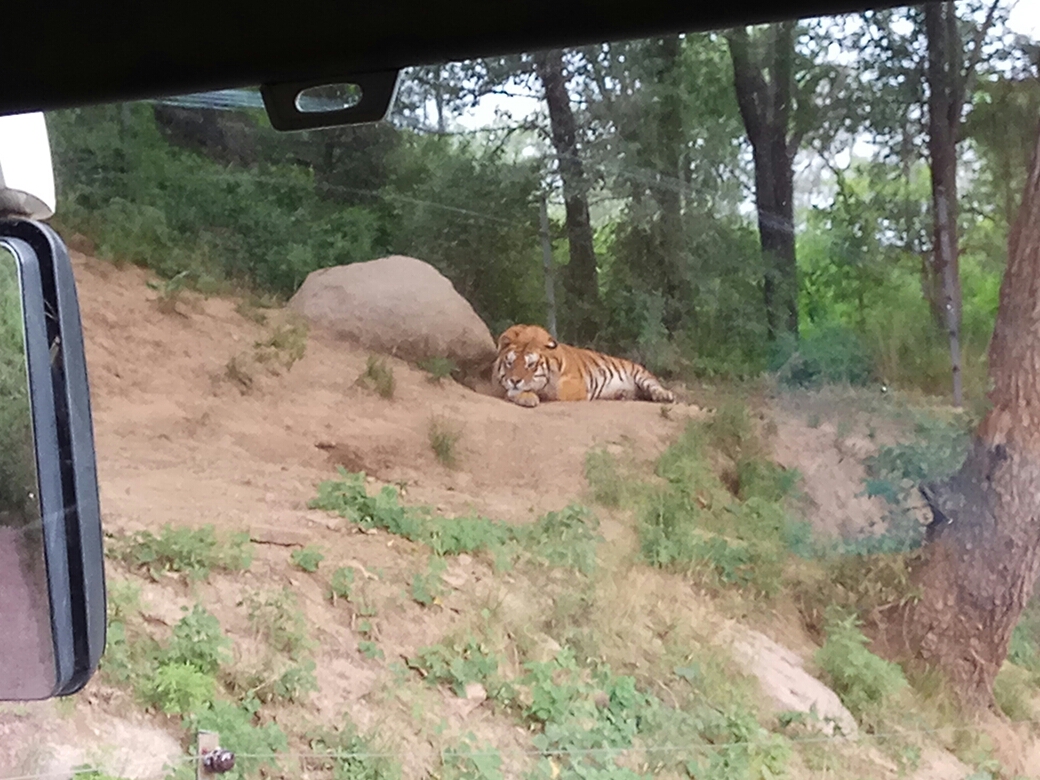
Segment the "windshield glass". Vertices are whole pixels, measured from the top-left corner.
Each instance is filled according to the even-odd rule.
[[[1011,776],[1028,771],[1040,667],[1040,608],[1028,605],[1013,632],[981,631],[1011,653],[996,677],[995,704],[1016,725],[964,722],[950,705],[956,685],[900,660],[888,642],[923,592],[911,574],[934,515],[920,489],[956,473],[988,405],[988,353],[1012,231],[1028,175],[1040,108],[1033,6],[964,2],[417,67],[403,72],[392,113],[380,124],[283,134],[271,130],[256,89],[234,90],[48,113],[59,197],[54,223],[72,250],[85,331],[108,567],[109,637],[100,672],[58,718],[42,707],[0,717],[23,775],[82,765],[114,777],[189,777],[198,730],[210,730],[238,757],[231,777],[695,778]]]

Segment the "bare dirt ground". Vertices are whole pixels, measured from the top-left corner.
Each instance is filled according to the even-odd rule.
[[[102,510],[106,534],[210,524],[226,532],[248,531],[257,545],[256,562],[240,577],[217,576],[191,588],[180,582],[146,583],[140,600],[146,620],[171,627],[195,601],[203,601],[235,639],[235,659],[247,664],[254,650],[240,604],[246,592],[291,586],[316,633],[315,657],[322,681],[308,708],[315,722],[333,722],[347,710],[360,729],[395,728],[408,748],[402,764],[407,776],[420,776],[435,750],[418,736],[412,700],[394,704],[396,692],[380,681],[379,664],[358,654],[356,625],[331,608],[318,582],[288,565],[289,547],[319,542],[329,563],[406,579],[426,562],[417,546],[381,533],[361,534],[340,519],[306,507],[320,481],[332,477],[337,463],[404,488],[407,502],[429,504],[448,514],[475,513],[521,523],[585,497],[585,453],[599,445],[647,463],[661,453],[690,418],[704,415],[698,406],[682,404],[665,416],[658,405],[636,402],[552,404],[530,410],[472,392],[448,380],[434,384],[423,371],[390,359],[398,386],[391,400],[356,385],[368,354],[312,330],[303,357],[289,369],[255,361],[255,347],[287,314],[260,310],[267,323],[232,300],[184,293],[173,310],[161,311],[141,269],[120,268],[73,251],[90,375]],[[47,702],[0,708],[0,770],[0,778],[45,771],[62,778],[77,763],[103,762],[122,777],[161,778],[163,764],[184,755],[176,721],[141,714],[125,694],[94,679],[73,703]],[[862,472],[858,450],[840,451],[827,427],[811,432],[792,415],[779,414],[775,439],[778,462],[801,470],[817,510],[813,520],[821,530],[837,533],[871,524],[880,514],[874,501],[857,498]],[[454,587],[441,612],[421,611],[387,589],[381,593],[379,642],[388,659],[408,655],[446,629],[456,599],[509,605],[519,597],[483,563],[461,555],[444,577]],[[497,721],[472,702],[431,692],[430,706],[446,714],[448,725],[522,746],[526,737],[515,725]],[[648,571],[638,583],[618,583],[619,621],[640,622],[650,601],[670,598],[694,608],[695,595]],[[434,419],[460,430],[457,467],[449,469],[435,459],[427,437]],[[953,762],[935,759],[922,779],[963,777]],[[604,525],[606,539],[632,533],[615,519]],[[110,583],[122,574],[110,567]]]

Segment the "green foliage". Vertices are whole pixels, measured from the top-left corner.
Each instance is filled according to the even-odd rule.
[[[770,368],[777,372],[777,378],[781,385],[791,387],[814,388],[826,383],[847,383],[853,385],[864,385],[874,378],[874,361],[858,335],[849,328],[837,324],[814,329],[797,341],[791,334],[784,334],[774,345]]]
[[[159,656],[160,664],[185,664],[193,667],[203,674],[214,675],[218,672],[222,665],[231,661],[228,653],[231,643],[224,633],[217,618],[197,603],[190,612],[183,608],[187,613],[173,628],[171,639]]]
[[[573,568],[587,575],[592,573],[596,565],[596,547],[603,539],[597,532],[600,522],[591,511],[581,505],[570,505],[562,510],[550,512],[520,533],[525,548],[532,554],[552,566]]]
[[[438,383],[447,378],[451,377],[457,369],[456,364],[451,359],[444,357],[429,357],[418,362],[418,367],[429,374],[429,381],[433,383]]]
[[[355,570],[350,566],[336,568],[331,577],[328,590],[328,595],[333,604],[338,597],[349,601],[352,595],[355,578]]]
[[[843,615],[835,612],[830,618],[826,627],[827,640],[816,654],[816,660],[828,678],[829,683],[852,714],[859,720],[874,715],[891,700],[893,696],[906,686],[906,680],[900,667],[873,654],[867,648],[868,641],[859,628],[859,619],[854,615]]]
[[[201,671],[190,663],[176,663],[170,662],[160,664],[149,679],[143,682],[139,690],[139,694],[144,704],[155,707],[167,714],[188,714],[196,711],[213,701],[216,693],[217,682],[214,677]]]
[[[758,459],[756,441],[745,410],[741,406],[721,407],[709,425],[691,421],[681,436],[659,459],[656,472],[667,481],[665,486],[652,489],[641,516],[640,533],[642,556],[653,565],[697,573],[720,586],[734,585],[770,596],[780,588],[783,563],[789,550],[806,547],[805,526],[792,520],[782,503],[795,478]],[[739,464],[736,470],[746,481],[743,498],[733,495],[715,473],[708,458],[709,444]]]
[[[255,357],[259,363],[276,363],[282,365],[286,370],[290,370],[295,363],[305,357],[308,329],[305,323],[295,322],[279,324],[265,339],[258,340],[254,345]]]
[[[340,479],[323,481],[318,488],[318,496],[309,503],[310,507],[334,512],[365,528],[380,528],[413,541],[427,544],[437,556],[490,551],[511,541],[516,536],[511,526],[480,517],[445,518],[432,516],[425,510],[401,506],[398,491],[393,487],[385,485],[375,497],[368,495],[364,474],[350,473],[339,466]]]
[[[442,766],[439,776],[447,780],[506,780],[502,770],[502,758],[498,751],[489,745],[480,746],[471,732],[462,741],[458,747],[446,749],[442,754]]]
[[[36,466],[25,348],[25,337],[19,278],[15,258],[5,249],[0,248],[0,445],[0,525],[25,525],[38,520],[39,510],[33,497],[36,492]]]
[[[221,700],[217,700],[185,717],[185,725],[190,731],[205,730],[217,732],[223,745],[234,746],[236,760],[234,768],[223,776],[229,780],[244,780],[255,777],[261,768],[277,770],[281,764],[272,754],[289,751],[288,738],[279,726],[273,722],[260,725],[255,713],[251,709]],[[193,764],[182,763],[167,776],[167,780],[189,780],[195,773]]]
[[[430,445],[438,461],[448,468],[454,468],[457,464],[458,459],[456,447],[462,436],[462,431],[455,423],[439,418],[435,418],[430,421],[428,432],[428,437]]]
[[[395,393],[396,383],[392,366],[387,363],[385,358],[370,355],[367,360],[365,369],[358,377],[356,384],[360,386],[373,391],[385,399],[391,399]]]
[[[250,622],[259,637],[265,640],[274,651],[287,653],[291,658],[299,658],[301,654],[309,645],[305,618],[293,592],[284,586],[281,590],[264,594],[258,593],[249,594],[243,601],[247,609]]]
[[[408,667],[415,670],[431,684],[448,685],[458,697],[464,697],[467,684],[478,682],[484,684],[491,696],[503,685],[497,678],[499,660],[485,644],[472,637],[448,643],[420,648],[414,657],[408,659]]]
[[[622,500],[624,487],[617,466],[615,457],[605,449],[593,449],[586,454],[585,463],[585,476],[590,488],[593,500],[600,504],[610,507],[618,507]]]
[[[223,540],[218,539],[214,527],[209,525],[194,529],[165,524],[158,537],[149,531],[140,531],[129,536],[115,537],[111,546],[112,554],[133,568],[146,569],[151,577],[157,581],[163,572],[184,572],[192,580],[205,580],[212,570],[241,571],[249,568],[252,560],[252,549],[248,533],[236,533]]]
[[[228,168],[191,151],[175,148],[164,140],[149,104],[133,104],[125,106],[101,106],[54,112],[48,117],[58,183],[63,199],[62,226],[94,237],[102,255],[147,266],[169,279],[186,270],[195,283],[203,276],[238,282],[290,296],[311,270],[379,257],[379,220],[371,210],[325,200],[316,191],[313,172],[301,166],[281,163],[262,163],[253,168]]]
[[[348,723],[346,727],[338,730],[323,729],[309,739],[310,750],[323,756],[318,765],[313,767],[318,770],[331,771],[331,780],[395,780],[401,776],[400,769],[393,760],[384,755],[376,755],[379,751],[373,749],[368,739],[360,736],[353,724]]]
[[[291,553],[290,557],[294,565],[306,572],[313,573],[317,571],[320,563],[325,557],[319,548],[312,545],[299,550],[295,550]]]
[[[948,420],[921,414],[914,427],[913,438],[908,441],[880,448],[877,454],[866,459],[867,478],[864,483],[867,496],[882,496],[891,507],[887,517],[889,527],[882,537],[863,541],[859,549],[864,552],[892,552],[912,549],[920,545],[923,539],[923,529],[910,508],[919,503],[918,487],[923,483],[944,478],[956,472],[966,457],[971,438],[970,421],[965,417]]]
[[[427,572],[416,572],[411,585],[411,598],[422,606],[430,606],[444,591],[442,576],[447,566],[442,557],[432,556],[428,559]]]

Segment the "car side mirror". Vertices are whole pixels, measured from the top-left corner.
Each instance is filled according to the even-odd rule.
[[[42,147],[37,133],[11,147],[8,120],[22,117],[3,117],[0,123],[0,701],[31,700],[71,694],[81,689],[94,673],[105,644],[106,616],[103,550],[90,403],[81,323],[71,262],[62,240],[51,227],[26,217],[49,217],[54,207],[53,178],[44,125]]]

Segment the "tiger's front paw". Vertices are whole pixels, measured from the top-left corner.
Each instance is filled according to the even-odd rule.
[[[518,405],[529,408],[535,407],[539,404],[540,400],[537,394],[531,391],[525,391],[513,396],[509,396],[509,400]]]

